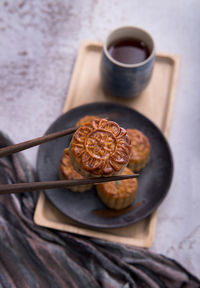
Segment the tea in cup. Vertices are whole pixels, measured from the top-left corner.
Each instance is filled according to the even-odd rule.
[[[140,28],[132,26],[124,26],[126,27],[121,27],[111,32],[104,43],[100,69],[102,86],[105,92],[110,95],[119,98],[129,99],[137,96],[145,89],[149,82],[151,77],[155,60],[155,47],[153,38],[148,32]]]

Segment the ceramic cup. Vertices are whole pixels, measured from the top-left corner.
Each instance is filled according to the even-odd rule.
[[[106,93],[110,95],[118,98],[129,99],[133,98],[137,96],[142,92],[149,82],[151,77],[155,60],[155,48],[154,41],[151,35],[146,31],[138,27],[130,26],[124,26],[116,29],[109,34],[104,44],[102,54],[100,69],[101,78],[101,82],[103,89]],[[138,39],[145,43],[148,48],[149,52],[149,56],[144,60],[136,64],[126,64],[118,61],[114,59],[111,55],[108,50],[110,46],[120,40],[127,39],[133,39]]]

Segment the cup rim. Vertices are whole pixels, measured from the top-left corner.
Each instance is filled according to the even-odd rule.
[[[148,62],[154,57],[155,53],[155,44],[154,40],[152,36],[149,32],[142,28],[137,26],[133,26],[129,25],[131,26],[119,26],[119,27],[114,29],[109,33],[104,42],[103,48],[104,52],[109,59],[111,61],[115,64],[121,67],[128,68],[133,68],[142,66]],[[123,63],[114,59],[109,53],[107,47],[107,42],[110,35],[119,30],[123,29],[127,29],[128,28],[133,28],[139,30],[148,35],[151,40],[153,45],[153,49],[152,49],[151,53],[148,58],[141,62],[134,64],[129,64]]]

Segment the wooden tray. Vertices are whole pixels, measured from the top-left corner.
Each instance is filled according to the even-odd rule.
[[[107,98],[101,87],[99,67],[101,58],[102,44],[94,42],[84,41],[81,46],[75,65],[68,93],[63,112],[65,112],[74,107],[87,103],[103,101],[118,102],[133,108],[139,111],[149,118],[162,130],[166,137],[168,136],[170,125],[174,100],[180,60],[178,55],[165,54],[157,53],[156,58],[155,65],[151,81],[147,87],[138,98],[126,102],[119,100]],[[48,200],[43,193],[41,193],[35,210],[34,219],[35,223],[42,226],[87,236],[94,237],[120,243],[144,247],[150,247],[153,242],[157,215],[156,211],[143,220],[127,227],[111,229],[91,229],[84,227],[68,218],[55,208]]]

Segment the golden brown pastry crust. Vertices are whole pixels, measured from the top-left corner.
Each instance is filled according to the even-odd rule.
[[[84,125],[88,122],[95,120],[95,119],[100,120],[101,118],[97,116],[93,115],[87,115],[83,117],[79,119],[80,120],[76,122],[75,127],[83,126]]]
[[[129,138],[125,129],[119,127],[117,123],[103,119],[95,119],[95,120],[85,123],[85,125],[80,127],[74,134],[71,142],[69,151],[72,165],[80,174],[86,177],[95,177],[116,175],[121,173],[128,163],[131,149],[130,142]]]
[[[131,153],[128,166],[131,169],[135,172],[137,172],[144,168],[147,164],[149,160],[150,153],[151,147],[150,143],[147,137],[140,131],[136,129],[127,129],[127,132],[129,137],[131,141]]]
[[[61,180],[70,180],[83,179],[83,175],[82,177],[77,171],[75,171],[71,164],[69,154],[69,148],[66,148],[65,151],[64,155],[61,157],[59,169],[59,176]],[[83,192],[92,188],[93,185],[92,184],[88,184],[86,185],[80,185],[68,187],[66,188],[76,192]]]
[[[131,178],[133,179],[127,179],[127,180],[111,182],[101,183],[96,185],[98,195],[102,202],[108,207],[116,210],[125,208],[129,206],[133,201],[135,197],[136,192],[138,185],[137,179],[135,178]],[[126,167],[122,173],[122,175],[128,175],[135,174],[130,169]]]

